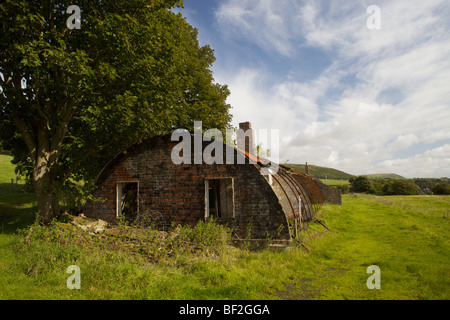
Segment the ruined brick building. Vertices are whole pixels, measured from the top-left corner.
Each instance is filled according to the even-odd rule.
[[[131,147],[116,156],[102,169],[97,178],[97,189],[93,192],[94,199],[86,205],[85,214],[90,217],[102,219],[111,222],[117,222],[120,216],[133,220],[148,213],[162,220],[167,224],[174,223],[194,225],[199,221],[214,218],[216,222],[228,225],[236,238],[275,239],[282,241],[289,241],[302,225],[313,218],[320,205],[324,201],[323,192],[311,177],[280,165],[277,171],[269,171],[264,175],[259,171],[268,164],[252,154],[253,134],[246,135],[244,151],[239,149],[223,144],[223,158],[232,156],[233,162],[220,164],[208,162],[205,158],[201,164],[194,164],[193,154],[191,164],[175,164],[171,156],[178,142],[171,139],[171,135],[158,136]],[[250,123],[240,123],[240,128],[252,132]],[[212,141],[201,141],[201,151],[209,146]],[[191,150],[197,148],[191,138]]]

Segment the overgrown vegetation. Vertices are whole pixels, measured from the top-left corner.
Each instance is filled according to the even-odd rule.
[[[17,233],[19,241],[14,244],[14,251],[21,255],[28,251],[47,246],[55,247],[67,252],[77,260],[81,256],[89,255],[116,254],[127,254],[131,261],[140,262],[146,261],[154,263],[184,255],[194,255],[215,256],[220,255],[231,241],[231,233],[229,229],[213,222],[206,222],[200,221],[195,227],[175,225],[167,232],[162,232],[149,228],[138,228],[127,223],[120,223],[101,232],[94,233],[92,227],[84,230],[71,223],[73,217],[66,215],[58,220],[54,220],[47,226],[42,226],[38,220],[30,227],[19,229]]]
[[[325,205],[319,217],[332,231],[312,222],[288,250],[276,251],[269,249],[254,251],[229,246],[229,230],[213,223],[200,223],[194,228],[175,226],[167,233],[135,228],[129,225],[120,225],[103,233],[92,234],[72,225],[69,220],[56,222],[44,227],[37,224],[23,226],[20,232],[0,234],[0,299],[446,299],[450,298],[450,284],[447,275],[450,255],[448,234],[450,198],[443,196],[393,196],[388,198],[369,195],[344,195],[343,206]],[[66,285],[67,276],[66,270],[69,265],[78,265],[81,271],[81,290],[69,290]],[[368,290],[366,268],[371,265],[379,265],[381,272],[381,290]],[[299,244],[304,243],[309,250]]]
[[[343,206],[324,205],[318,217],[332,232],[317,223],[310,223],[288,250],[267,249],[255,251],[230,245],[230,230],[211,222],[201,222],[195,228],[172,225],[167,232],[138,228],[125,222],[97,233],[91,228],[84,230],[74,225],[68,216],[47,226],[36,224],[34,195],[23,193],[21,186],[10,188],[10,179],[14,177],[13,166],[0,157],[0,292],[1,299],[238,299],[450,299],[448,268],[450,261],[450,243],[448,235],[450,220],[450,197],[432,195],[383,197],[361,194],[343,195]],[[366,285],[369,265],[379,265],[381,272],[381,290],[369,290]],[[70,265],[79,265],[81,272],[81,290],[68,290],[66,282],[70,275],[66,271]]]

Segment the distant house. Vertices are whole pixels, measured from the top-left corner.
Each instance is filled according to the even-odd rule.
[[[262,175],[260,171],[266,165],[250,152],[251,139],[248,140],[244,151],[223,144],[224,157],[231,154],[235,161],[231,164],[208,164],[203,161],[201,164],[175,164],[171,157],[172,151],[179,142],[171,140],[171,135],[158,136],[131,147],[111,160],[100,172],[96,181],[97,187],[93,194],[94,199],[87,204],[85,210],[86,216],[102,219],[111,222],[117,222],[120,216],[132,220],[146,215],[162,221],[167,225],[173,222],[181,224],[195,225],[198,221],[212,219],[219,223],[226,224],[231,228],[236,239],[250,238],[255,239],[275,239],[281,241],[290,241],[304,223],[312,219],[324,200],[322,193],[311,177],[280,165],[278,171]],[[239,127],[251,129],[251,124],[242,122]],[[202,150],[209,146],[210,141],[202,141]],[[239,156],[245,160],[243,164],[238,161]],[[192,150],[194,150],[194,139],[192,139]]]

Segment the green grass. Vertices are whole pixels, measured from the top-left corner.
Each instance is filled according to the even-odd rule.
[[[287,250],[275,251],[269,249],[256,252],[221,244],[193,249],[192,243],[208,243],[220,237],[222,231],[212,226],[192,230],[184,229],[178,231],[184,241],[171,243],[161,242],[151,234],[135,238],[136,242],[130,242],[133,236],[131,228],[121,237],[98,239],[61,222],[45,228],[34,225],[29,243],[23,240],[33,222],[34,198],[17,190],[8,191],[8,185],[0,184],[2,193],[0,199],[0,217],[2,224],[0,237],[0,299],[239,299],[450,299],[450,246],[448,232],[450,225],[450,196],[401,196],[383,197],[367,195],[343,195],[343,206],[324,205],[319,217],[333,232],[328,231],[318,223],[312,223],[300,239]],[[81,270],[81,290],[69,290],[65,284],[70,275],[65,272],[69,265],[78,265]],[[379,265],[381,272],[381,289],[369,290],[365,284],[369,275],[366,271],[369,265]],[[0,182],[9,179],[11,173],[4,169],[5,159],[1,157],[2,170],[0,174]],[[300,240],[312,250],[307,250],[299,244]],[[15,232],[18,227],[25,229],[26,233]],[[185,245],[189,239],[194,240],[190,245]]]
[[[33,193],[29,193],[24,192],[24,182],[20,179],[17,181],[15,172],[14,171],[15,166],[11,162],[12,156],[0,155],[0,231],[3,233],[9,233],[13,232],[18,228],[28,224],[33,221],[32,209],[35,205],[35,197]]]
[[[450,197],[428,196],[413,196],[383,197],[364,195],[349,195],[343,197],[343,207],[329,206],[325,208],[328,223],[336,232],[318,241],[324,254],[333,264],[342,261],[341,269],[346,271],[339,280],[339,287],[326,293],[321,297],[352,299],[366,298],[393,299],[448,299],[450,295],[449,285],[450,255],[448,233],[450,222],[447,213],[450,206]],[[372,264],[381,267],[381,290],[368,290],[363,281],[368,275],[364,273],[367,267]],[[335,250],[326,250],[331,246]]]
[[[348,180],[334,179],[320,179],[322,182],[328,185],[333,186],[337,186],[350,185],[350,182]]]
[[[15,166],[11,163],[12,157],[10,156],[4,155],[0,155],[0,183],[10,183],[11,179],[15,179],[16,177],[15,173],[14,172]]]

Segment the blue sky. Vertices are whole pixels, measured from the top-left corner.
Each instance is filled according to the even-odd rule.
[[[407,177],[450,177],[450,2],[446,0],[419,1],[413,0],[380,1],[338,0],[329,1],[285,0],[184,0],[184,9],[179,10],[198,31],[201,45],[209,45],[214,49],[216,60],[212,68],[216,82],[228,85],[231,92],[227,102],[232,105],[233,125],[237,127],[239,122],[250,121],[254,129],[278,129],[280,138],[279,162],[306,163],[331,167],[353,174],[384,173],[391,172]],[[367,9],[374,4],[379,8],[379,16]],[[379,28],[368,28],[367,23],[378,23]]]

